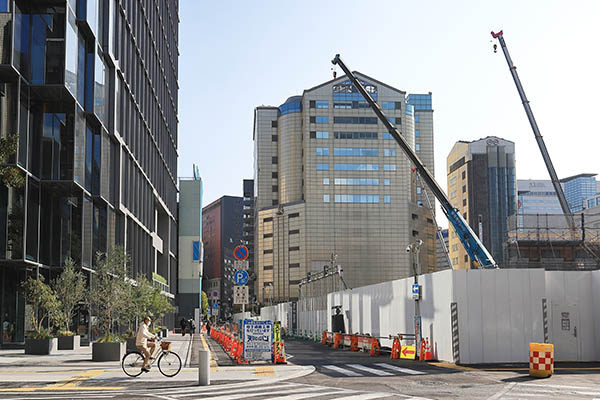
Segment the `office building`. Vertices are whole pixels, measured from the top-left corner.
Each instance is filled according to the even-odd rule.
[[[255,108],[253,134],[256,208],[255,233],[255,249],[256,295],[260,302],[280,302],[298,298],[298,284],[310,271],[320,271],[331,262],[332,256],[343,269],[344,279],[351,288],[409,276],[412,272],[410,255],[405,252],[406,246],[421,238],[425,242],[420,255],[420,270],[424,272],[436,269],[435,228],[430,211],[417,203],[421,201],[416,192],[416,179],[408,159],[372,111],[366,101],[346,77],[342,76],[306,90],[300,95],[289,97],[280,107],[262,106]],[[433,133],[431,95],[409,97],[414,104],[407,100],[406,93],[360,73],[355,73],[370,94],[422,159],[433,163]],[[418,141],[415,135],[415,126],[420,126]]]
[[[204,272],[203,287],[207,294],[214,316],[225,319],[231,317],[233,310],[233,288],[234,258],[233,251],[236,246],[242,244],[242,208],[243,201],[242,197],[224,196],[202,208],[202,239],[204,247],[203,262]],[[212,308],[214,303],[218,304],[216,308]]]
[[[194,176],[190,178],[179,178],[179,185],[179,235],[178,240],[179,244],[178,275],[178,289],[176,301],[178,307],[176,320],[194,318],[196,317],[196,309],[201,310],[202,280],[203,275],[202,210],[202,181],[196,166],[194,166]]]
[[[54,278],[67,258],[72,258],[89,276],[96,265],[96,252],[104,252],[116,245],[123,245],[130,255],[133,278],[142,274],[157,284],[172,298],[177,289],[177,181],[178,1],[158,0],[151,3],[84,0],[5,0],[0,2],[0,26],[3,30],[0,45],[0,136],[19,135],[19,149],[7,161],[19,170],[24,183],[14,186],[0,185],[0,307],[3,323],[2,345],[23,343],[25,332],[31,329],[20,283],[28,276],[43,275],[47,282]],[[75,322],[83,341],[88,340],[90,317],[82,307]]]
[[[580,174],[559,180],[563,186],[566,199],[572,212],[578,212],[583,210],[584,206],[584,200],[589,197],[593,196],[598,193],[596,180],[595,176],[598,174],[586,173]]]
[[[254,272],[254,261],[255,243],[254,238],[255,222],[255,210],[254,203],[255,199],[254,194],[254,179],[243,179],[243,193],[242,228],[243,232],[242,237],[243,244],[248,248],[248,271],[250,278],[248,285],[249,287],[249,298],[251,305],[256,304],[255,300],[254,285],[256,276]]]
[[[449,243],[448,236],[448,229],[443,229],[439,228],[440,230],[439,234],[441,235],[444,244],[443,245],[439,238],[439,235],[436,235],[437,261],[437,269],[438,271],[451,268],[449,258],[448,247]]]
[[[515,173],[515,148],[513,142],[492,136],[470,142],[460,141],[455,144],[447,158],[448,197],[453,206],[457,208],[499,265],[503,263],[507,229],[507,218],[517,213],[517,187]],[[454,269],[469,269],[473,266],[454,229],[450,225],[449,232],[449,252]]]

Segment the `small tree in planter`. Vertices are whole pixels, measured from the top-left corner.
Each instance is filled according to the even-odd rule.
[[[80,336],[73,333],[70,329],[73,318],[75,314],[75,308],[79,302],[84,299],[86,290],[86,280],[84,275],[80,270],[76,270],[75,264],[72,259],[68,258],[65,262],[63,271],[58,278],[54,280],[53,285],[55,293],[61,304],[58,314],[57,320],[59,329],[58,336],[58,350],[75,349],[79,347],[80,340]]]
[[[129,266],[129,258],[124,248],[119,246],[109,250],[106,254],[98,253],[97,258],[97,266],[96,273],[91,277],[90,294],[90,300],[93,312],[96,316],[96,326],[104,335],[92,345],[92,357],[94,361],[119,361],[124,351],[122,340],[113,329],[120,322],[126,322],[127,309],[131,307],[131,286],[127,278],[127,273]]]
[[[154,288],[147,278],[142,275],[138,275],[135,283],[130,286],[131,305],[127,309],[127,318],[129,329],[126,335],[128,349],[135,349],[136,332],[137,326],[147,316],[153,317],[150,307],[154,290]]]
[[[61,304],[51,287],[44,283],[44,277],[39,275],[37,279],[30,277],[21,284],[24,290],[27,303],[31,304],[34,310],[31,323],[34,328],[34,333],[28,335],[25,344],[25,354],[51,354],[57,347],[57,339],[52,337],[47,329],[43,327],[44,321],[48,320],[52,322],[56,321]]]
[[[150,309],[150,314],[154,316],[154,317],[157,322],[162,319],[164,315],[175,310],[175,307],[171,303],[170,299],[166,295],[162,294],[160,288],[152,285],[153,289],[151,298]],[[167,328],[165,326],[161,326],[159,330],[163,331],[163,335],[166,335]]]

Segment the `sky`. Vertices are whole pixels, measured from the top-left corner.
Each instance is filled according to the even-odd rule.
[[[518,179],[550,179],[501,50],[494,54],[491,31],[503,30],[504,37],[559,178],[585,173],[599,173],[600,128],[596,118],[600,112],[600,54],[597,27],[600,14],[600,0],[482,1],[441,0],[419,1],[344,1],[180,0],[179,52],[179,111],[178,176],[192,177],[192,165],[196,163],[204,182],[204,206],[224,195],[242,196],[242,179],[253,179],[253,108],[262,105],[280,106],[289,97],[331,79],[331,59],[339,52],[349,68],[409,93],[432,93],[434,114],[435,176],[441,187],[446,190],[446,157],[457,140],[469,141],[493,135],[515,142]]]

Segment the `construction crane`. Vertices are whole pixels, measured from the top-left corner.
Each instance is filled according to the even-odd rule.
[[[503,30],[497,33],[491,32],[492,37],[498,40],[504,54],[524,108],[545,163],[564,215],[567,221],[568,226],[572,233],[576,233],[578,229],[575,224],[573,215],[571,211],[559,180],[539,129],[518,75],[516,69],[509,54],[503,35]],[[496,44],[494,44],[494,50],[496,53]]]
[[[338,53],[332,61],[333,65],[339,65],[356,88],[369,104],[379,119],[413,164],[422,179],[431,190],[440,203],[443,211],[455,230],[468,255],[476,266],[484,268],[497,268],[497,265],[492,256],[474,233],[459,211],[453,207],[448,198],[427,169],[397,129],[389,121],[378,104],[373,99],[360,82],[342,61]]]

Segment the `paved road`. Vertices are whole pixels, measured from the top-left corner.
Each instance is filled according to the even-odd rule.
[[[488,399],[492,400],[531,399],[600,399],[600,368],[596,365],[570,366],[568,370],[558,368],[554,376],[542,380],[529,378],[527,368],[493,367],[479,369],[471,368],[462,368],[442,363],[425,363],[409,360],[390,360],[389,355],[371,356],[367,353],[338,350],[314,342],[294,340],[286,340],[286,352],[292,356],[289,361],[299,365],[314,365],[316,369],[315,373],[289,381],[294,383],[313,384],[355,390],[368,390],[395,394],[400,399],[409,396],[432,399]]]

